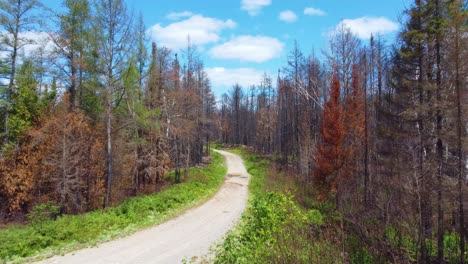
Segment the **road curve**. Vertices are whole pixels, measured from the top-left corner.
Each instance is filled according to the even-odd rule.
[[[69,253],[63,256],[56,256],[38,263],[65,263],[69,264],[96,263],[113,263],[117,264],[136,263],[180,263],[184,260],[199,262],[200,256],[209,257],[210,246],[221,240],[228,230],[232,228],[239,219],[247,201],[249,176],[239,156],[225,151],[217,151],[225,157],[228,170],[226,179],[222,186],[215,196],[200,206],[191,209],[179,216],[164,223],[136,233],[127,237],[101,244],[94,248],[88,248]]]

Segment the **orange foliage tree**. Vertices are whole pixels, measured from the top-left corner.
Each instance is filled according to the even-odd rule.
[[[336,74],[333,75],[331,86],[331,92],[329,100],[325,103],[320,131],[321,141],[318,145],[316,158],[315,181],[319,187],[321,192],[318,199],[323,200],[331,193],[336,193],[338,173],[343,164],[346,155],[346,151],[343,144],[345,136],[344,116],[342,106],[340,102],[340,84]]]
[[[38,167],[38,163],[41,159],[41,155],[37,155],[42,151],[39,148],[26,145],[25,146],[17,147],[1,159],[0,166],[0,176],[1,174],[0,183],[0,190],[6,198],[7,201],[6,208],[10,215],[16,212],[24,211],[25,212],[29,204],[33,199],[33,191],[35,187],[36,180],[32,170],[36,167]]]
[[[75,213],[91,210],[102,206],[103,202],[105,167],[102,157],[104,148],[102,143],[103,139],[96,133],[97,129],[93,128],[88,118],[81,111],[68,112],[68,94],[51,110],[49,117],[39,125],[31,129],[19,140],[18,145],[0,160],[0,193],[7,198],[7,210],[10,216],[17,212],[27,212],[31,206],[48,201],[53,201],[60,206],[62,212]]]
[[[48,194],[47,200],[52,200],[56,202],[64,212],[71,213],[76,213],[85,211],[102,206],[104,187],[105,165],[100,155],[103,155],[103,149],[102,138],[95,132],[98,131],[91,126],[89,118],[79,111],[69,112],[69,105],[68,101],[62,101],[54,112],[52,117],[45,122],[42,126],[37,129],[30,131],[29,135],[32,137],[32,144],[39,146],[44,146],[43,159],[41,163],[43,167],[41,171],[33,171],[38,174],[36,178],[48,181],[49,190],[44,190],[40,193]],[[39,184],[38,188],[44,188],[43,184]]]
[[[352,79],[351,92],[346,99],[345,124],[346,139],[345,139],[349,157],[353,157],[348,160],[346,168],[348,174],[352,174],[360,164],[360,160],[362,157],[362,150],[365,128],[365,97],[363,92],[361,91],[358,65],[353,65],[352,74]]]

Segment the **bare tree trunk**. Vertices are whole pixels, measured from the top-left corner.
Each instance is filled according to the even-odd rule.
[[[369,207],[369,198],[368,196],[369,192],[369,149],[368,138],[369,140],[368,131],[368,110],[367,89],[367,85],[365,82],[364,87],[364,205],[366,209]],[[371,47],[373,48],[373,41],[370,43],[372,43]]]
[[[111,191],[113,175],[112,142],[112,136],[111,132],[112,128],[111,123],[112,116],[111,118],[112,105],[111,88],[109,87],[107,88],[106,103],[105,115],[106,137],[106,152],[107,174],[107,184],[105,202],[104,207],[108,207],[111,202]]]
[[[186,157],[184,169],[184,181],[187,180],[188,174],[188,169],[190,165],[190,154],[191,148],[190,144],[187,144]]]
[[[181,156],[180,143],[177,135],[175,138],[175,181],[176,183],[180,183],[181,176],[180,169],[180,154]]]
[[[76,60],[75,55],[75,51],[71,48],[70,54],[70,58],[71,78],[71,84],[69,90],[69,110],[70,112],[74,111],[76,101],[77,73]]]
[[[444,213],[442,207],[442,187],[443,165],[443,144],[441,136],[442,124],[441,103],[441,84],[441,66],[440,43],[440,27],[436,33],[436,83],[437,87],[436,94],[436,113],[436,127],[437,145],[436,143],[437,151],[437,205],[438,218],[437,247],[437,251],[438,263],[443,263],[444,255],[444,243],[443,239],[444,233],[443,221],[444,217]],[[440,20],[439,0],[435,0],[436,8],[436,18]]]
[[[91,210],[90,204],[91,196],[91,174],[89,170],[87,174],[86,172],[86,199],[85,197],[86,209],[84,210],[88,211]],[[87,165],[85,166],[91,167],[91,157],[92,147],[90,143],[88,146],[86,161],[87,161]]]
[[[455,51],[456,55],[455,62],[456,71],[455,75],[456,79],[455,82],[457,98],[457,132],[458,176],[458,193],[459,217],[460,253],[460,263],[463,264],[465,263],[465,240],[466,230],[464,226],[464,215],[463,192],[463,187],[465,180],[464,168],[463,163],[464,159],[463,146],[462,144],[463,140],[463,135],[464,131],[463,127],[462,98],[460,75],[460,62],[459,55],[460,49],[459,44],[459,31],[458,27],[454,27],[456,28],[455,37],[456,37],[455,44]]]
[[[419,145],[419,157],[418,176],[421,180],[421,186],[420,190],[421,200],[420,216],[421,220],[420,227],[421,244],[420,245],[422,263],[429,263],[429,257],[426,246],[426,240],[431,233],[431,209],[430,211],[431,204],[429,188],[430,184],[429,182],[430,178],[426,176],[424,171],[425,151],[425,136],[424,123],[422,110],[425,102],[424,99],[424,89],[426,74],[424,70],[426,65],[424,55],[424,51],[423,40],[421,39],[417,45],[417,50],[419,74],[417,85],[419,108],[417,111],[417,125]],[[416,0],[416,4],[418,12],[418,22],[417,30],[422,30],[422,9],[423,9],[421,0]]]
[[[20,22],[21,14],[16,14],[15,21],[15,29],[13,35],[13,49],[11,59],[11,71],[9,83],[8,88],[8,90],[6,94],[8,103],[10,103],[10,101],[12,93],[14,87],[14,83],[16,74],[16,66],[18,49],[19,41],[18,43],[18,38]],[[8,123],[10,111],[9,106],[6,108],[5,119],[5,124],[4,122],[5,132],[4,142],[6,145],[9,141],[9,132]],[[21,1],[19,1],[18,4],[18,11],[20,11]]]

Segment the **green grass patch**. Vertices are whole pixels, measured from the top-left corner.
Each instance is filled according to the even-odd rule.
[[[325,218],[317,208],[307,210],[299,205],[291,193],[276,191],[269,191],[266,182],[270,172],[270,164],[268,160],[260,158],[257,154],[249,153],[243,148],[229,151],[239,154],[243,157],[247,170],[251,176],[249,188],[250,193],[248,206],[236,228],[229,232],[222,244],[217,246],[215,263],[332,263],[339,263],[340,251],[336,245],[321,238],[321,230],[325,224]]]
[[[101,242],[108,241],[163,222],[204,201],[216,193],[223,181],[226,171],[223,158],[220,154],[214,152],[212,162],[204,168],[189,168],[189,176],[186,182],[172,186],[158,193],[152,195],[130,198],[119,205],[105,210],[100,210],[80,215],[68,215],[60,216],[55,220],[43,220],[24,225],[10,226],[0,231],[0,263],[11,262],[15,263],[22,262],[39,259],[94,245]]]

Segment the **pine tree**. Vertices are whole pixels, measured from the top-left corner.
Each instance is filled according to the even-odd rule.
[[[131,30],[131,19],[128,14],[125,2],[122,0],[100,0],[96,2],[96,23],[94,26],[102,31],[102,35],[98,36],[98,45],[101,56],[100,60],[102,69],[101,76],[104,81],[103,86],[105,87],[104,94],[105,131],[106,137],[106,153],[105,157],[107,165],[107,191],[106,198],[104,203],[106,208],[111,204],[112,184],[114,172],[113,163],[113,139],[112,135],[113,125],[113,110],[120,101],[119,100],[122,96],[123,90],[121,86],[121,81],[123,77],[122,72],[127,61],[129,49],[132,45]]]
[[[12,93],[11,98],[12,109],[7,123],[10,139],[14,142],[31,126],[37,121],[38,123],[41,111],[44,107],[41,100],[38,89],[38,83],[34,76],[35,72],[35,68],[30,60],[24,61],[16,76],[16,85],[17,89]]]
[[[466,199],[466,191],[464,194],[464,186],[466,186],[466,144],[463,143],[466,142],[466,103],[464,103],[468,93],[465,79],[467,79],[462,77],[466,75],[466,66],[464,67],[463,61],[467,53],[466,47],[467,43],[466,38],[462,37],[467,33],[468,29],[467,25],[468,13],[466,9],[466,1],[458,0],[448,2],[449,30],[447,36],[449,43],[453,45],[448,49],[451,64],[447,65],[453,73],[451,79],[454,84],[455,93],[455,99],[453,103],[454,112],[453,117],[456,130],[454,143],[455,155],[457,160],[455,164],[456,170],[457,185],[456,196],[458,216],[458,231],[460,236],[459,245],[459,263],[466,263],[466,241],[467,237],[466,232],[466,215],[464,199]]]
[[[59,69],[65,73],[68,86],[67,92],[70,94],[69,98],[70,102],[69,106],[71,111],[73,111],[78,102],[77,101],[77,95],[82,93],[83,74],[86,68],[85,66],[84,59],[87,55],[86,44],[86,39],[90,33],[90,24],[89,22],[91,18],[90,9],[88,0],[66,0],[64,4],[66,8],[66,13],[59,15],[59,22],[58,22],[60,29],[59,34],[49,34],[57,47],[57,51],[60,56],[65,59],[66,64]]]
[[[331,84],[331,92],[329,100],[325,104],[323,114],[323,118],[320,131],[321,141],[318,146],[317,151],[316,169],[314,174],[316,183],[317,183],[321,191],[320,199],[324,199],[330,194],[335,194],[337,190],[338,179],[340,170],[343,164],[345,156],[345,149],[343,145],[345,136],[344,116],[342,106],[340,102],[340,84],[337,75],[334,73]]]
[[[10,98],[15,89],[16,74],[18,67],[18,60],[19,52],[24,46],[33,42],[25,37],[21,36],[21,32],[31,30],[38,21],[36,16],[31,13],[42,5],[36,0],[0,0],[0,25],[3,29],[0,33],[2,49],[6,49],[8,53],[7,57],[8,71],[7,77],[8,81],[8,86],[5,97],[6,99],[6,108],[4,122],[4,140],[7,144],[11,136],[8,128],[9,114],[12,107],[10,105]]]

